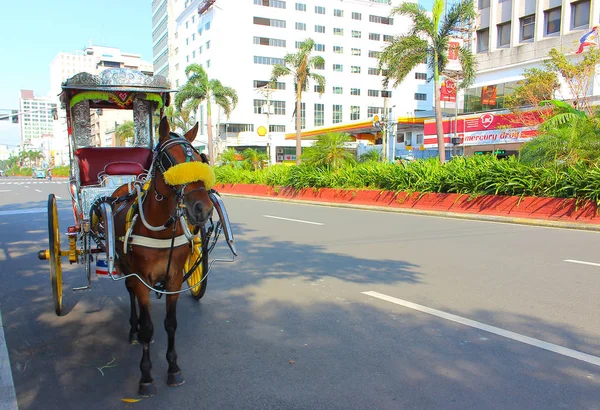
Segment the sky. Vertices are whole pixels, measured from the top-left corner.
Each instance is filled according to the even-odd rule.
[[[151,0],[107,0],[95,1],[73,0],[29,0],[25,1],[4,1],[0,15],[0,52],[0,110],[18,108],[19,93],[21,89],[32,89],[36,96],[47,96],[50,89],[50,63],[58,52],[71,52],[85,48],[89,44],[117,47],[126,52],[140,54],[144,60],[152,62],[151,11]],[[10,134],[14,134],[17,127],[0,124],[0,144],[7,143],[3,140]],[[418,0],[423,7],[430,11],[433,0]],[[398,0],[393,0],[393,5],[397,4]],[[10,139],[19,137],[11,135]]]

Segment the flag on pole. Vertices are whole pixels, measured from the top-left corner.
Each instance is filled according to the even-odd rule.
[[[598,32],[598,26],[594,26],[591,31],[582,36],[580,40],[580,44],[578,49],[575,54],[579,54],[583,52],[584,47],[591,46],[596,46],[597,44]]]

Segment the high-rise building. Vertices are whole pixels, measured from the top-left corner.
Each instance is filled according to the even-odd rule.
[[[242,139],[241,135],[250,135],[257,140],[261,139],[255,132],[260,125],[265,125],[268,111],[269,132],[282,135],[295,130],[295,102],[294,79],[290,76],[280,78],[269,96],[271,108],[267,111],[267,98],[261,90],[269,82],[274,64],[283,64],[284,55],[297,52],[300,43],[309,37],[315,41],[314,55],[323,57],[326,64],[313,72],[325,76],[326,86],[321,95],[315,82],[310,82],[307,90],[303,93],[301,115],[304,130],[369,119],[384,112],[384,106],[393,109],[394,116],[410,116],[419,111],[431,111],[433,104],[432,84],[427,82],[428,68],[424,62],[399,87],[385,90],[382,84],[383,77],[378,73],[378,57],[388,40],[397,35],[406,33],[409,26],[408,18],[399,16],[389,17],[393,2],[386,0],[339,0],[326,2],[314,0],[285,1],[281,0],[241,0],[237,1],[209,0],[153,0],[152,5],[153,13],[154,69],[156,73],[168,73],[172,86],[179,89],[186,81],[185,67],[193,63],[201,65],[212,79],[218,79],[224,85],[236,90],[239,100],[236,108],[228,119],[213,103],[212,108],[213,135],[228,136],[228,145],[239,140],[241,145],[253,145],[253,141]],[[199,111],[200,139],[205,139],[207,132],[206,103],[202,103]]]
[[[58,106],[58,96],[61,91],[61,84],[67,79],[80,72],[87,72],[91,74],[97,74],[108,68],[129,68],[138,70],[147,75],[153,75],[153,69],[152,64],[141,59],[141,55],[122,52],[119,48],[89,45],[80,51],[72,52],[58,52],[50,65],[51,95]],[[132,112],[124,110],[96,110],[91,114],[92,130],[95,143],[99,146],[114,145],[113,135],[115,126],[132,119]],[[64,110],[58,109],[58,120],[55,125],[55,156],[59,158],[57,163],[64,163],[68,161],[68,146],[67,137],[66,114]]]
[[[40,150],[48,156],[51,148],[49,142],[53,136],[54,128],[53,124],[55,112],[57,105],[55,101],[48,97],[35,97],[33,90],[21,90],[19,102],[19,118],[21,133],[21,148],[27,150],[31,149]]]

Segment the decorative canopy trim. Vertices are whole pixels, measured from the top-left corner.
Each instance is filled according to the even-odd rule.
[[[86,72],[82,72],[77,74],[63,82],[62,87],[64,89],[80,88],[85,89],[122,88],[133,88],[156,89],[165,92],[170,92],[170,84],[166,78],[158,75],[154,76],[148,76],[139,71],[126,68],[112,68],[102,71],[99,75],[94,75]]]
[[[144,100],[157,102],[159,110],[163,105],[163,99],[158,93],[130,93],[122,91],[109,92],[107,91],[86,91],[76,94],[69,100],[69,108],[71,108],[78,103],[85,100],[101,100],[114,103],[122,108],[131,105],[132,102],[136,95]]]

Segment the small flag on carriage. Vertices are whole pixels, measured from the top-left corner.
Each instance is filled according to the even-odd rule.
[[[598,45],[597,41],[598,35],[598,27],[600,26],[594,26],[591,31],[582,36],[580,40],[580,44],[578,50],[574,53],[576,54],[580,54],[582,53],[584,48],[590,46],[594,46]]]
[[[96,273],[97,277],[102,278],[111,278],[108,274],[108,265],[106,260],[105,259],[97,258],[96,263]],[[115,269],[113,269],[113,273],[112,271],[113,276],[119,276],[121,275],[117,275],[117,273]]]

